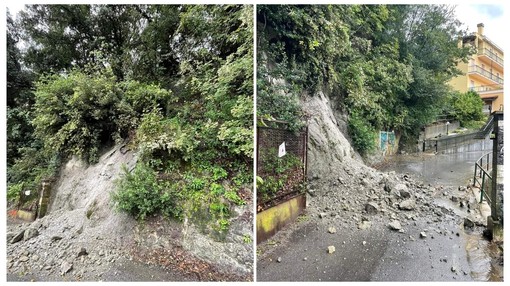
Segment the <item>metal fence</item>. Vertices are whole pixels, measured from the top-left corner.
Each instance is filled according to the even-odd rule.
[[[491,204],[492,190],[492,181],[493,179],[491,175],[492,173],[492,151],[479,158],[475,164],[475,167],[473,181],[473,186],[478,186],[481,192],[480,197],[480,204],[485,197],[487,201]]]
[[[296,132],[288,130],[286,123],[281,121],[264,121],[270,126],[257,126],[257,151],[256,155],[257,169],[257,175],[263,179],[263,184],[277,183],[273,181],[278,181],[278,188],[273,192],[269,193],[261,193],[265,188],[257,186],[257,210],[260,211],[268,208],[274,205],[279,201],[289,199],[299,194],[299,186],[295,182],[303,183],[306,179],[307,157],[307,145],[308,131],[307,126]],[[300,162],[297,164],[290,164],[289,161],[296,162]]]

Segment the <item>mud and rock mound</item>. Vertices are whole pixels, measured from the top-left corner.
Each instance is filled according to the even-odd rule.
[[[125,145],[118,145],[102,155],[98,163],[88,166],[74,158],[63,166],[57,180],[53,183],[50,207],[46,216],[31,223],[7,223],[7,280],[78,281],[96,281],[100,280],[121,281],[177,281],[216,280],[250,280],[253,260],[251,244],[247,244],[240,241],[247,228],[252,225],[236,223],[251,215],[251,208],[247,207],[238,211],[239,216],[232,219],[233,223],[226,242],[216,244],[214,253],[222,252],[222,257],[213,256],[207,248],[209,237],[199,237],[202,244],[192,248],[186,247],[189,242],[183,239],[183,224],[159,217],[153,217],[144,222],[138,222],[129,215],[116,211],[110,198],[110,193],[115,190],[115,180],[121,176],[123,164],[129,171],[133,169],[137,161],[136,153],[127,149]]]

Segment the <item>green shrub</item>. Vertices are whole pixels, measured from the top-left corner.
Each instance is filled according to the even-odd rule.
[[[180,121],[179,118],[165,118],[160,110],[155,109],[144,115],[138,128],[136,134],[136,142],[139,147],[143,158],[147,159],[151,158],[153,154],[158,153],[158,154],[165,153],[165,158],[175,152],[181,155],[184,160],[189,160],[193,154],[193,152],[198,143],[193,137],[194,133],[192,129],[187,129],[188,125]]]
[[[303,165],[300,158],[293,154],[289,153],[282,157],[277,157],[277,151],[274,147],[264,152],[260,149],[260,161],[262,165],[262,169],[257,179],[257,199],[259,202],[268,200],[276,195],[278,191],[286,191],[284,192],[295,190],[301,185],[301,181],[297,181],[303,177],[295,174],[302,174],[302,169]]]
[[[238,98],[235,106],[231,110],[232,119],[225,122],[219,127],[218,138],[231,154],[242,155],[249,158],[253,158],[253,100],[251,97],[243,96]]]
[[[20,200],[21,192],[22,192],[24,187],[24,183],[22,181],[21,183],[13,184],[9,184],[7,190],[7,198],[8,202],[15,203],[13,204],[18,204]]]
[[[479,121],[483,121],[484,115],[482,111],[483,105],[483,101],[477,93],[473,91],[469,91],[465,93],[457,93],[453,95],[452,104],[453,108],[453,112],[452,112],[456,119],[460,121],[462,127],[480,127]]]
[[[350,115],[348,127],[349,127],[349,136],[350,134],[355,149],[363,155],[367,155],[368,154],[375,149],[376,136],[376,132],[374,128],[365,120],[356,113],[355,112]]]
[[[159,108],[165,110],[172,101],[170,92],[152,84],[146,84],[133,81],[126,81],[118,82],[110,68],[94,72],[75,70],[66,75],[54,75],[44,76],[36,85],[35,117],[32,122],[35,127],[35,135],[50,149],[65,156],[77,155],[87,162],[98,162],[100,147],[106,143],[117,141],[128,136],[129,132],[137,128],[143,113]]]
[[[146,165],[142,163],[137,165],[132,172],[128,171],[126,166],[123,166],[123,174],[121,178],[117,183],[117,191],[112,194],[112,198],[116,205],[117,209],[127,212],[134,216],[138,219],[143,220],[148,216],[160,213],[179,218],[181,214],[182,210],[177,204],[178,199],[177,194],[174,190],[173,186],[167,182],[158,181],[156,172]]]
[[[52,75],[44,77],[36,85],[35,119],[33,121],[36,136],[50,149],[57,153],[62,153],[66,155],[77,155],[89,162],[96,162],[98,158],[98,148],[102,142],[108,141],[104,139],[107,134],[115,132],[114,119],[114,105],[120,95],[115,87],[115,78],[111,72],[107,70],[104,74],[98,75],[93,77],[79,71],[75,71],[66,76]]]

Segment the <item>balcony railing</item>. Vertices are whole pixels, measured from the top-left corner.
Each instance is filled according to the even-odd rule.
[[[485,55],[502,66],[503,66],[503,59],[493,52],[486,48],[485,49],[481,48],[478,50],[478,54],[481,55]]]
[[[468,72],[471,73],[477,73],[489,79],[502,85],[503,85],[503,79],[500,77],[494,74],[493,74],[487,70],[486,70],[479,66],[475,65],[468,67]]]
[[[492,91],[501,90],[503,89],[503,85],[499,84],[495,84],[491,85],[484,85],[480,86],[472,87],[469,88],[470,91],[475,91],[479,93],[482,92]]]

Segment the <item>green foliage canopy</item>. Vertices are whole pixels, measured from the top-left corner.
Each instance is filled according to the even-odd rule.
[[[12,58],[8,63],[15,67],[9,80],[10,103],[8,138],[14,152],[9,153],[8,183],[14,191],[27,182],[37,187],[40,179],[55,174],[63,160],[74,154],[91,163],[96,162],[102,149],[114,142],[129,139],[132,145],[140,151],[139,166],[131,173],[127,172],[119,182],[114,199],[119,209],[129,212],[140,219],[160,212],[172,217],[195,216],[197,221],[212,222],[216,230],[225,231],[229,224],[230,208],[235,204],[242,204],[249,198],[253,150],[253,7],[248,5],[27,5],[8,28]],[[27,93],[29,101],[26,108],[20,110],[22,95],[14,89],[23,69],[35,74],[28,81],[35,93]],[[16,139],[25,134],[29,141],[26,148]],[[24,51],[16,50],[17,38],[24,40]]]
[[[258,116],[268,116],[287,120],[294,124],[303,119],[303,112],[294,104],[302,92],[314,94],[318,90],[324,91],[354,118],[349,127],[376,130],[395,130],[407,137],[415,136],[420,127],[433,121],[448,103],[446,96],[449,92],[448,80],[461,73],[455,66],[459,61],[466,61],[470,52],[468,48],[459,48],[457,44],[458,38],[466,34],[460,28],[461,23],[454,17],[454,7],[446,5],[257,5],[258,58],[262,60],[258,70]],[[363,134],[365,130],[351,130],[350,134]],[[356,121],[361,118],[366,122],[361,125]],[[357,145],[362,150],[366,144]],[[290,102],[286,106],[278,102]]]
[[[460,121],[461,126],[468,127],[474,124],[475,125],[481,121],[483,121],[485,117],[482,111],[483,105],[484,105],[483,101],[477,93],[473,91],[469,91],[464,93],[456,93],[453,95],[452,102],[453,111],[452,114],[456,119]]]

